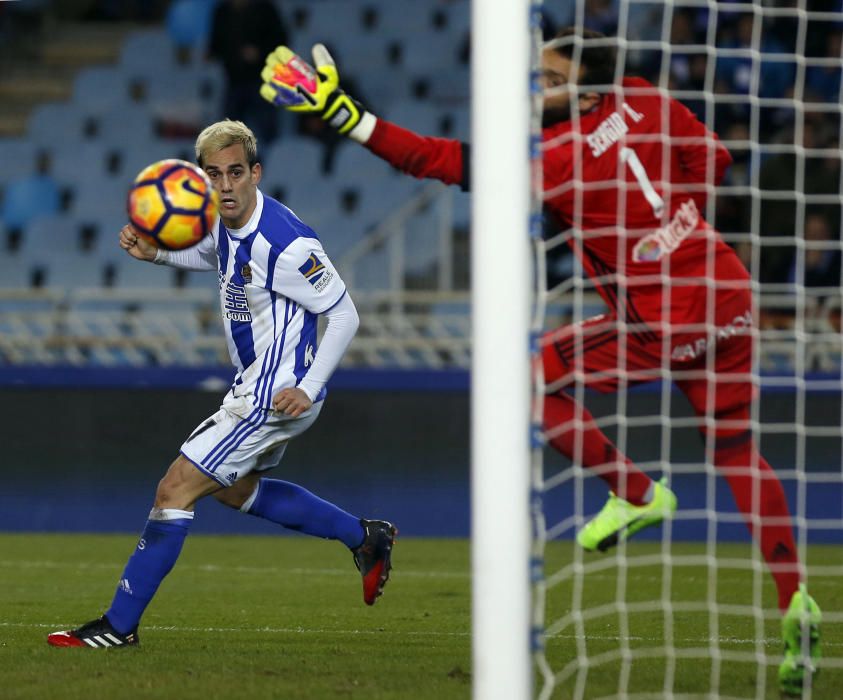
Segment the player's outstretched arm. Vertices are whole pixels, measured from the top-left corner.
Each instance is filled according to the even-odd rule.
[[[312,50],[315,69],[286,46],[280,46],[268,55],[261,75],[263,82],[260,92],[264,100],[293,112],[318,114],[334,129],[357,141],[401,171],[418,178],[438,179],[448,184],[458,184],[464,189],[469,189],[470,160],[468,146],[456,140],[422,136],[375,116],[341,89],[336,64],[324,45],[316,44]]]
[[[132,225],[127,223],[121,230],[119,236],[119,243],[120,247],[127,251],[129,255],[139,260],[150,262],[154,262],[156,257],[157,249],[156,247],[138,235]]]

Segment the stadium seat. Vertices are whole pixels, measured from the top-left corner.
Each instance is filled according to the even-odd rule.
[[[86,137],[86,127],[91,116],[91,112],[86,105],[70,102],[50,102],[42,104],[34,109],[28,120],[27,127],[27,134],[32,144],[46,148],[52,152],[62,148],[69,143],[81,140]]]
[[[356,183],[366,187],[368,183],[394,176],[391,166],[383,160],[375,156],[366,149],[358,147],[354,144],[348,144],[337,151],[332,173],[332,177],[346,184]]]
[[[117,154],[114,148],[100,142],[88,141],[77,142],[72,140],[62,148],[54,151],[51,167],[51,173],[56,180],[62,184],[73,185],[90,180],[98,180],[109,178],[109,158]]]
[[[74,82],[72,101],[92,113],[100,113],[108,110],[129,100],[129,83],[125,72],[118,66],[97,66],[82,70],[77,76]]]
[[[97,287],[102,286],[103,277],[101,261],[95,256],[78,251],[51,252],[42,251],[42,255],[37,262],[33,261],[33,266],[42,266],[45,272],[44,286],[51,288]]]
[[[24,258],[34,263],[39,261],[44,255],[59,255],[79,252],[81,248],[80,241],[80,228],[79,223],[70,217],[60,214],[38,216],[31,220],[24,229],[20,245],[19,255]]]
[[[14,164],[14,167],[0,167],[0,187],[5,186],[14,180],[34,175],[39,148],[32,140],[24,138],[17,139],[4,138],[0,140],[0,163],[7,164]]]
[[[426,102],[413,100],[393,104],[392,108],[385,113],[385,118],[401,126],[425,135],[450,137],[455,126],[456,120],[451,110]]]
[[[142,288],[167,289],[174,287],[174,270],[170,267],[148,263],[133,259],[122,251],[118,250],[116,255],[110,260],[115,266],[115,286],[122,288]]]
[[[311,34],[322,31],[327,27],[335,27],[342,28],[342,33],[357,34],[362,28],[362,7],[360,3],[343,0],[319,0],[321,1],[308,3],[308,20],[304,29]],[[322,37],[321,41],[325,41],[326,37]]]
[[[259,155],[265,175],[274,183],[279,183],[286,186],[301,183],[316,183],[321,177],[321,163],[323,156],[323,145],[316,140],[301,138],[289,139],[282,139],[275,142],[264,152]]]
[[[401,64],[406,71],[415,75],[428,75],[434,81],[441,71],[453,70],[458,63],[460,42],[447,33],[419,33],[407,35],[402,42],[402,57]]]
[[[19,289],[29,287],[31,282],[31,272],[30,265],[19,255],[10,255],[4,251],[0,258],[0,289]],[[7,308],[5,304],[3,308]]]
[[[122,149],[128,138],[132,141],[148,141],[154,137],[154,122],[144,105],[136,103],[124,103],[113,107],[99,116],[97,138],[103,143],[116,146]]]
[[[59,210],[60,202],[60,192],[59,187],[55,180],[48,175],[35,174],[27,178],[17,180],[9,184],[6,188],[0,212],[2,220],[7,228],[19,228],[24,226],[36,216],[54,213]]]
[[[75,189],[70,209],[70,213],[79,220],[105,217],[115,221],[120,215],[125,216],[126,199],[131,178],[101,176],[81,181]]]
[[[124,41],[121,51],[119,64],[124,73],[129,75],[137,73],[150,74],[158,73],[162,75],[175,66],[175,59],[174,46],[172,40],[164,29],[150,29],[133,32]]]
[[[389,35],[399,37],[406,37],[412,34],[429,37],[433,34],[435,29],[433,25],[434,5],[429,2],[410,2],[402,3],[389,0],[377,0],[371,4],[376,8],[376,18],[374,30],[381,35]]]

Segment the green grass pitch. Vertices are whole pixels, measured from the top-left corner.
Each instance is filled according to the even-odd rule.
[[[0,536],[0,692],[3,699],[120,697],[135,698],[236,698],[410,700],[470,698],[471,678],[469,544],[463,540],[400,539],[394,551],[394,572],[383,598],[371,609],[363,604],[359,577],[346,550],[339,544],[301,537],[192,536],[143,620],[140,648],[120,650],[52,649],[44,643],[47,632],[87,621],[105,609],[136,538],[130,536],[5,534]],[[571,627],[548,639],[548,656],[557,671],[577,656],[577,647],[586,643],[590,656],[618,648],[619,636],[633,650],[663,645],[664,615],[632,613],[625,633],[615,613],[588,621],[584,640]],[[678,652],[674,689],[685,697],[710,697],[711,661],[682,658],[681,650],[707,647],[713,633],[707,613],[675,613],[673,635]],[[843,624],[832,614],[823,629],[824,650],[831,663],[821,674],[812,697],[821,700],[843,698]],[[778,698],[773,664],[765,671],[766,691],[759,697],[755,663],[723,661],[719,675],[721,696]],[[724,649],[751,652],[757,649],[754,619],[745,615],[720,615],[716,641]],[[704,564],[674,567],[670,597],[675,601],[704,601],[712,581]],[[661,566],[628,567],[625,588],[627,602],[659,600],[664,582]],[[665,670],[664,658],[635,658],[629,672],[630,692],[660,696]],[[725,569],[716,577],[718,602],[732,606],[752,602],[753,572]],[[584,601],[589,607],[614,600],[619,585],[616,566],[585,576]],[[585,697],[616,696],[621,663],[610,662],[589,672]],[[811,590],[825,611],[843,611],[843,587],[839,578],[814,576]],[[567,579],[549,592],[548,617],[553,620],[569,612],[573,589]],[[826,567],[843,565],[840,547],[812,547],[808,563]],[[779,653],[778,623],[772,615],[764,623],[763,650],[772,657]],[[549,571],[572,560],[570,543],[554,543],[548,550]],[[720,545],[716,556],[746,558],[752,553],[748,545]],[[674,543],[672,554],[681,557],[705,554],[703,545]],[[632,542],[626,550],[629,556],[658,552],[658,545]],[[572,698],[573,678],[555,691],[554,698]],[[764,575],[764,600],[772,607],[773,588]]]

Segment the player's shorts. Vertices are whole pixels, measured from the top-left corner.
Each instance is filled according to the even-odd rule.
[[[275,467],[281,460],[289,440],[302,433],[313,424],[321,411],[322,401],[317,402],[307,411],[295,419],[284,414],[255,407],[249,397],[232,397],[229,393],[218,411],[197,427],[182,445],[179,451],[201,472],[224,486],[229,486],[253,471],[264,471]]]
[[[718,306],[716,324],[710,331],[641,334],[628,331],[611,315],[601,315],[545,333],[542,344],[545,382],[552,393],[578,382],[602,393],[614,393],[622,384],[629,387],[663,379],[673,380],[686,395],[698,416],[711,416],[727,414],[748,406],[753,396],[752,367],[753,322],[748,294],[725,295]]]

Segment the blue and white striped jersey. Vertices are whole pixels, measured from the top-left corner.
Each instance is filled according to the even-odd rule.
[[[245,226],[236,230],[228,230],[218,218],[211,235],[205,237],[196,247],[183,251],[169,251],[162,262],[178,267],[209,270],[218,268],[221,308],[229,354],[238,372],[231,389],[235,397],[250,396],[256,408],[271,409],[271,399],[281,389],[298,385],[314,360],[317,348],[317,316],[331,308],[341,300],[346,291],[345,285],[324,251],[316,233],[306,225],[286,206],[258,191],[255,211]],[[315,401],[323,399],[326,391],[323,387]]]

